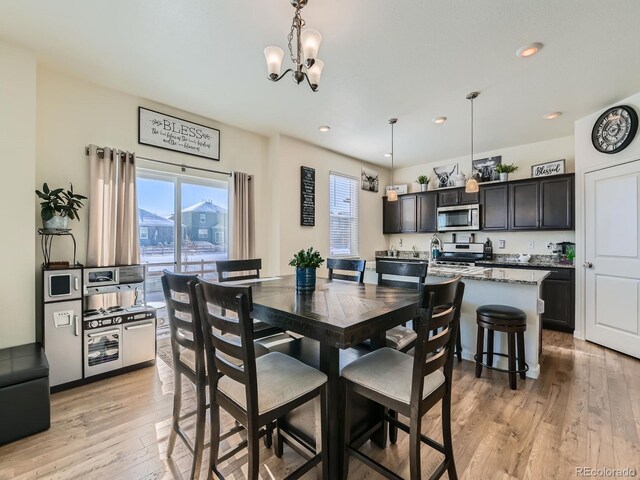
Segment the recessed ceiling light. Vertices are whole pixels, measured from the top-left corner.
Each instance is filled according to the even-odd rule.
[[[543,116],[544,119],[550,120],[555,119],[562,115],[562,112],[551,112],[544,115]]]
[[[447,118],[446,116],[442,116],[432,119],[432,121],[433,123],[438,124],[443,124],[446,122]]]
[[[384,157],[388,158],[392,156],[392,154],[390,153],[386,153],[385,152]]]
[[[319,129],[321,132],[328,132],[331,128],[330,126],[326,125],[324,126],[320,126]]]
[[[524,58],[532,56],[539,52],[543,48],[543,44],[539,42],[534,42],[521,47],[515,52],[518,57]]]

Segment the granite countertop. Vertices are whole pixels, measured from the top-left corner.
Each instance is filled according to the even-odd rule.
[[[566,260],[559,260],[553,256],[549,255],[532,255],[529,262],[520,262],[517,255],[499,254],[494,256],[493,260],[481,260],[475,263],[480,265],[495,266],[505,265],[503,266],[525,267],[562,268],[574,269],[574,264]]]

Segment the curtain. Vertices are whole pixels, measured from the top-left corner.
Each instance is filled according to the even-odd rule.
[[[231,259],[247,259],[255,257],[255,219],[253,178],[249,175],[241,172],[234,172],[233,177],[231,201],[231,210],[232,214],[231,221],[230,256]]]

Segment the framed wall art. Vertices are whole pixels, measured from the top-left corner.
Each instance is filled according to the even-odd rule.
[[[532,178],[549,176],[562,174],[565,173],[565,159],[561,159],[555,161],[534,165],[531,168],[531,174]]]

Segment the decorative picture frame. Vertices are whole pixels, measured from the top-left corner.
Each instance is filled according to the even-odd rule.
[[[565,159],[562,159],[531,166],[531,177],[533,178],[550,176],[564,174],[565,172]]]
[[[501,154],[497,156],[495,156],[478,159],[472,161],[472,175],[476,180],[479,183],[494,181],[499,180],[499,175],[495,170],[497,166],[502,163],[502,159]]]
[[[434,188],[444,188],[456,185],[455,184],[455,177],[458,171],[458,163],[454,164],[447,165],[435,167],[434,166],[433,171],[438,179],[438,185]]]
[[[408,193],[408,185],[406,184],[395,184],[397,185],[392,185],[386,186],[385,191],[385,192],[388,196],[388,192],[392,190],[395,190],[397,194],[404,194]]]
[[[218,161],[220,160],[220,130],[142,107],[138,107],[138,143],[168,150]]]
[[[371,169],[362,167],[361,172],[361,189],[366,191],[377,192],[379,191],[379,172]]]

